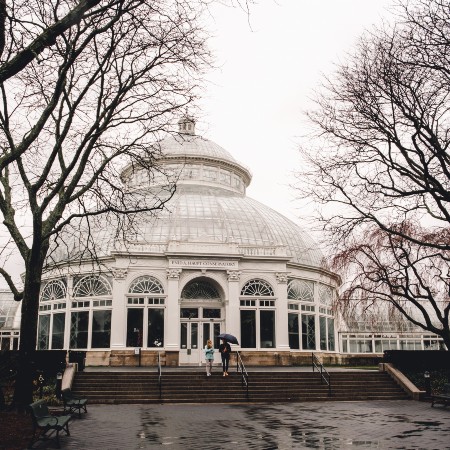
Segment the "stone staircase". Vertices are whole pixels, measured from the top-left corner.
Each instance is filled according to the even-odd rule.
[[[232,371],[228,377],[224,377],[218,371],[210,377],[206,377],[204,371],[185,370],[163,372],[162,381],[162,396],[160,400],[158,378],[157,372],[128,371],[82,372],[77,373],[72,388],[75,394],[88,398],[89,403],[207,403],[238,403],[247,401],[246,392],[242,385],[241,376]],[[368,400],[402,400],[410,398],[386,373],[367,371],[359,371],[331,372],[332,395],[328,397],[328,387],[320,382],[319,373],[305,372],[249,372],[249,402],[349,401]]]

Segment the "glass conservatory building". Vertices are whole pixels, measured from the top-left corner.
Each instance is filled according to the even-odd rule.
[[[250,364],[293,364],[310,356],[312,351],[332,356],[337,353],[335,322],[332,305],[339,279],[323,267],[323,255],[308,234],[294,223],[270,208],[246,196],[246,189],[251,181],[251,173],[227,151],[213,142],[195,134],[195,123],[189,119],[180,120],[180,134],[160,142],[163,154],[159,162],[164,169],[178,174],[176,193],[161,212],[141,215],[138,231],[125,242],[117,242],[103,253],[101,271],[93,270],[94,265],[89,261],[75,267],[68,262],[47,275],[41,293],[38,332],[38,348],[80,350],[87,351],[86,363],[94,365],[136,365],[136,355],[140,354],[142,365],[153,364],[159,352],[166,365],[197,365],[202,363],[204,345],[211,337],[218,346],[217,337],[222,331],[235,335],[239,341],[238,348]],[[156,176],[150,179],[147,172],[131,166],[124,169],[121,177],[126,189],[155,189],[162,181]]]

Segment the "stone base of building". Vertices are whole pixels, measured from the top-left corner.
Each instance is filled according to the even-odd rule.
[[[160,354],[162,366],[171,367],[179,367],[179,351],[167,351],[141,350],[140,354],[134,350],[87,351],[86,354],[85,366],[137,367],[156,367],[158,364],[158,354]],[[245,366],[307,366],[312,364],[311,352],[297,352],[257,351],[249,351],[241,350],[240,355]],[[318,352],[314,353],[324,365],[361,366],[374,366],[381,362],[382,356],[372,356]],[[235,355],[231,355],[230,365],[236,364]]]

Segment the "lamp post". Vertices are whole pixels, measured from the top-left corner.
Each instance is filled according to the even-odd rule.
[[[429,398],[431,397],[431,384],[430,373],[429,371],[425,371],[424,373],[425,385],[426,397]]]
[[[58,399],[62,398],[61,397],[61,393],[62,383],[63,374],[60,372],[58,372],[56,376],[56,381],[55,394]]]

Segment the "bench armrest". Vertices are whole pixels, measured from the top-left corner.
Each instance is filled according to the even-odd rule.
[[[54,426],[58,424],[58,418],[55,416],[50,415],[48,416],[42,416],[36,419],[39,426]]]

